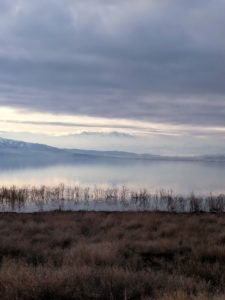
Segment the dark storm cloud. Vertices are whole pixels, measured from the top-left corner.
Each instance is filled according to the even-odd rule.
[[[16,0],[1,0],[0,5],[0,105],[8,105],[36,110],[111,117],[132,118],[153,121],[225,126],[225,20],[224,16],[225,0],[169,0],[136,1],[128,0],[112,1],[94,0],[90,1],[54,0]]]

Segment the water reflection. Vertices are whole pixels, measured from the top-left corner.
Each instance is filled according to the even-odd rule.
[[[212,162],[208,163],[200,162],[180,162],[158,161],[143,161],[119,160],[109,161],[105,162],[86,162],[51,166],[15,168],[0,167],[0,185],[10,186],[14,184],[18,186],[31,185],[38,186],[43,185],[52,186],[61,183],[68,185],[92,186],[97,185],[102,187],[111,186],[120,186],[125,185],[129,188],[135,189],[146,188],[151,191],[156,191],[160,189],[173,190],[178,193],[187,194],[194,192],[198,194],[221,193],[225,193],[225,165],[220,163]]]
[[[57,210],[88,211],[152,211],[183,212],[200,212],[204,211],[217,212],[225,212],[225,194],[204,196],[197,196],[192,193],[188,196],[184,196],[175,194],[171,191],[161,190],[155,193],[151,193],[145,189],[136,190],[132,190],[125,187],[117,188],[118,187],[102,188],[96,186],[92,188],[76,186],[67,186],[61,184],[57,186],[25,187],[10,186],[12,187],[0,187],[0,212],[36,212]]]

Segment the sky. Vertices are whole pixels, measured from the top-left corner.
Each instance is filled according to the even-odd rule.
[[[85,0],[0,0],[0,137],[48,144],[60,147],[105,150],[121,150],[145,153],[176,155],[187,155],[224,153],[225,145],[225,0]]]

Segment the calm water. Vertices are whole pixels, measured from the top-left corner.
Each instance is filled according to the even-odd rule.
[[[146,188],[150,191],[156,191],[160,189],[171,189],[176,193],[188,194],[194,191],[196,194],[225,193],[225,164],[216,162],[207,163],[199,162],[180,162],[146,161],[121,161],[110,162],[88,163],[65,165],[50,166],[38,168],[28,168],[12,169],[5,167],[0,169],[0,185],[10,185],[14,184],[19,185],[40,185],[44,184],[49,186],[63,183],[70,185],[92,186],[96,185],[104,187],[107,186],[120,186],[124,185],[133,189]]]

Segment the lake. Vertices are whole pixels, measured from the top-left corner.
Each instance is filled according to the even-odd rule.
[[[76,185],[92,187],[96,185],[101,187],[114,186],[124,186],[134,189],[146,188],[150,191],[154,192],[161,189],[172,190],[176,193],[180,193],[184,195],[193,192],[204,195],[211,193],[217,194],[221,193],[225,193],[225,164],[218,162],[192,162],[170,161],[122,160],[86,163],[77,163],[71,164],[46,166],[29,168],[30,167],[13,169],[4,164],[4,168],[0,166],[0,185],[10,186],[14,184],[18,186],[31,185],[39,186],[42,185],[53,186],[63,182],[66,185]]]

